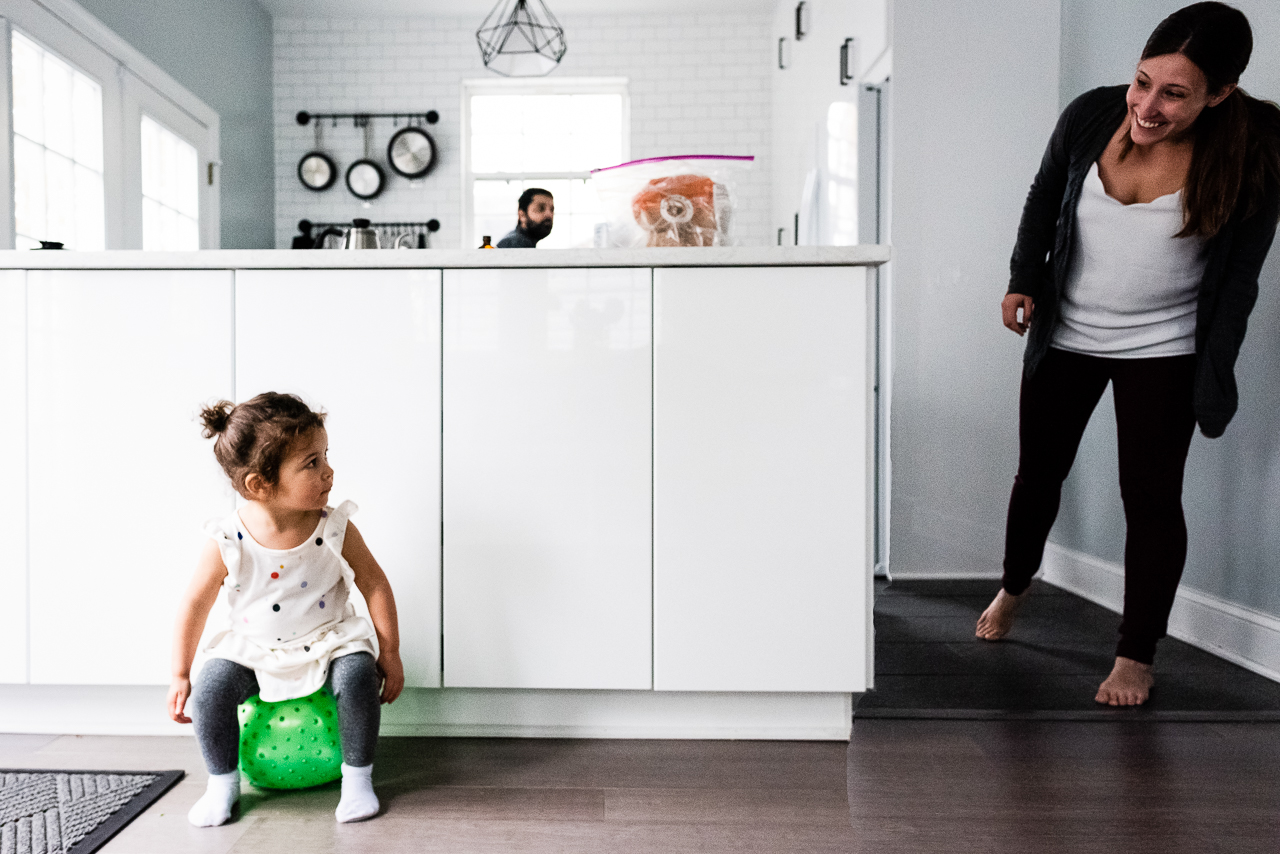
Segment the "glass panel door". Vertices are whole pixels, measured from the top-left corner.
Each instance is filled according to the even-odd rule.
[[[199,170],[197,149],[144,113],[141,119],[141,148],[143,215],[143,250],[195,251],[199,249]]]
[[[61,242],[67,249],[98,250],[105,248],[103,168],[102,89],[98,82],[79,71],[16,30],[12,34],[15,248],[35,248],[42,240]]]

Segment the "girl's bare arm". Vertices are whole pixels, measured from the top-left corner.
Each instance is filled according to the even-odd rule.
[[[356,585],[366,600],[379,642],[379,657],[377,663],[384,680],[381,696],[382,703],[390,703],[398,697],[404,687],[404,671],[399,655],[398,619],[394,597],[387,577],[372,555],[355,525],[348,522],[342,554],[354,571]]]
[[[191,719],[184,714],[185,705],[191,694],[190,669],[210,611],[214,603],[227,572],[216,543],[213,539],[207,539],[200,555],[195,574],[181,600],[175,625],[171,662],[172,676],[167,705],[170,718],[180,723],[191,723]]]

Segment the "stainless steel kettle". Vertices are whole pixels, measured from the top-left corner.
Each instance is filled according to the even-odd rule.
[[[345,235],[342,247],[344,249],[376,249],[380,248],[377,230],[370,227],[370,223],[368,219],[357,218],[352,221],[352,228],[348,229]]]

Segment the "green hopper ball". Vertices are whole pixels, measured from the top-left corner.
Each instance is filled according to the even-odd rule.
[[[340,778],[342,758],[335,698],[326,687],[306,697],[274,703],[263,702],[257,694],[238,707],[240,727],[239,768],[253,785],[262,788],[293,789],[321,785]]]

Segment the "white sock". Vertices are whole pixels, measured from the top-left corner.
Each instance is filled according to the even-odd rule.
[[[372,786],[372,764],[361,767],[352,767],[343,762],[341,766],[342,778],[340,801],[334,813],[338,822],[353,822],[373,817],[378,813],[380,805]]]
[[[187,815],[190,823],[199,827],[217,826],[226,823],[229,819],[234,805],[240,798],[240,775],[238,769],[226,774],[209,776],[206,792],[193,806]]]

